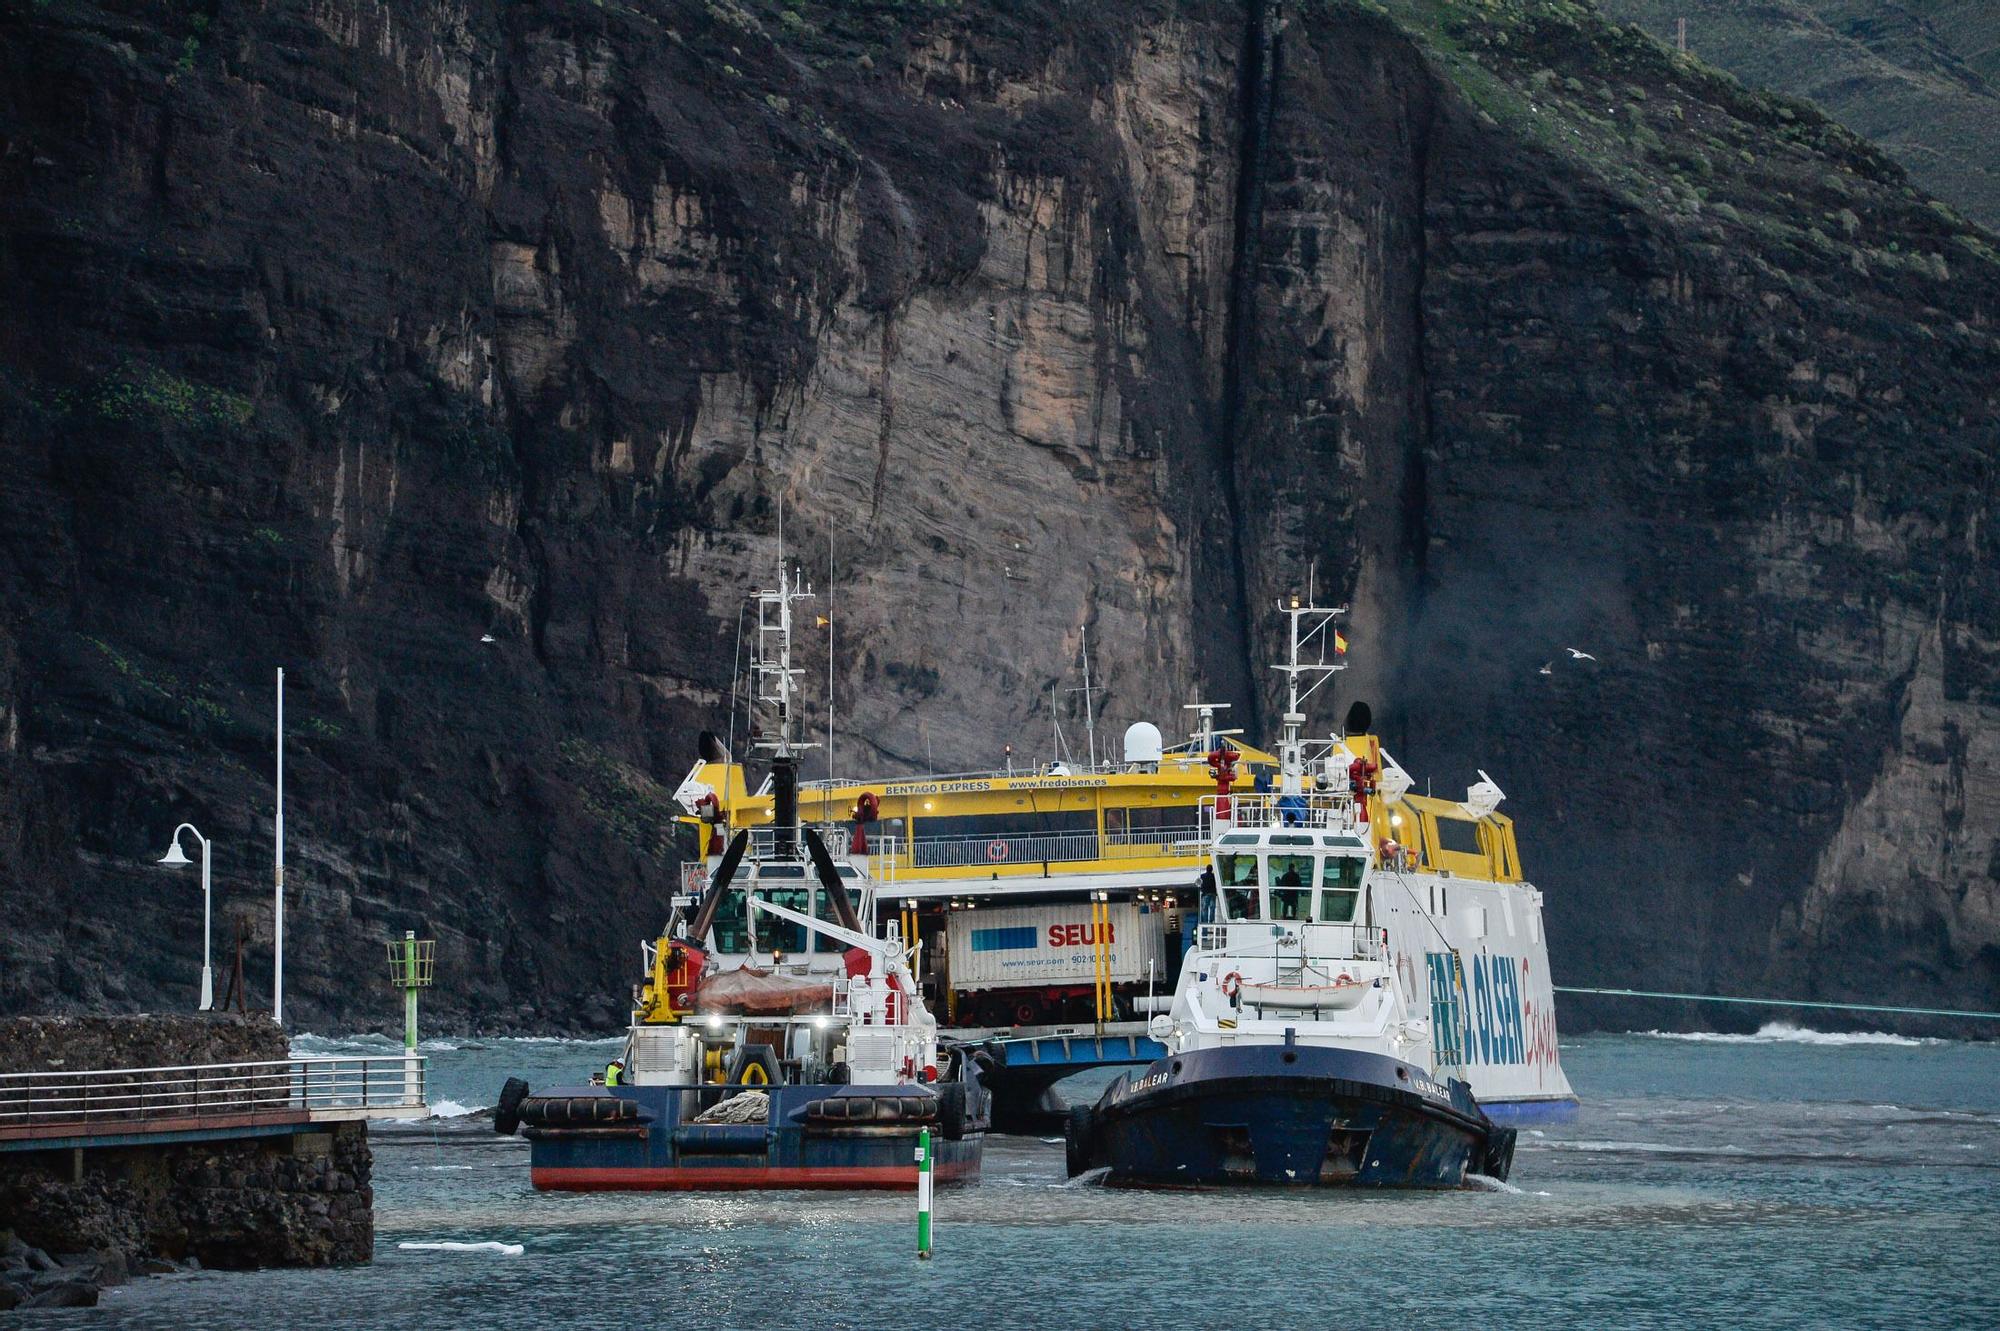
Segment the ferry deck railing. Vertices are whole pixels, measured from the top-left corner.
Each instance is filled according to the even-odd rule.
[[[427,1060],[420,1056],[320,1057],[267,1061],[94,1070],[0,1073],[0,1137],[27,1136],[52,1125],[81,1125],[85,1131],[128,1132],[152,1124],[294,1114],[327,1119],[408,1116],[425,1108]]]

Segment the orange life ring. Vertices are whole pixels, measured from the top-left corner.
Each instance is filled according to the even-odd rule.
[[[1008,844],[1003,840],[996,839],[988,844],[987,851],[987,856],[990,862],[999,862],[1004,861],[1008,858],[1010,851]]]
[[[1220,987],[1225,997],[1234,999],[1240,991],[1244,979],[1239,972],[1232,971],[1223,978]]]

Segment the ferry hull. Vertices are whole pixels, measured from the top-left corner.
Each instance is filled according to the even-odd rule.
[[[975,1126],[952,1139],[935,1120],[831,1124],[813,1119],[813,1107],[830,1099],[867,1099],[867,1088],[825,1085],[770,1088],[767,1122],[704,1124],[691,1121],[700,1109],[716,1104],[720,1088],[628,1087],[555,1089],[542,1099],[562,1102],[569,1122],[528,1122],[531,1180],[536,1189],[552,1191],[737,1191],[763,1189],[912,1190],[918,1185],[915,1154],[921,1129],[931,1130],[934,1180],[949,1182],[976,1179],[983,1151],[983,1130]],[[897,1098],[897,1088],[881,1088],[883,1099]],[[593,1116],[577,1110],[578,1104],[603,1111]]]
[[[1139,1077],[1114,1083],[1089,1114],[1071,1123],[1072,1134],[1088,1132],[1089,1142],[1071,1144],[1073,1166],[1108,1168],[1107,1183],[1120,1186],[1195,1187],[1238,1185],[1451,1188],[1463,1186],[1469,1172],[1504,1176],[1511,1161],[1513,1133],[1487,1120],[1463,1082],[1436,1083],[1418,1069],[1383,1056],[1348,1050],[1278,1045],[1256,1045],[1194,1051],[1160,1060]]]

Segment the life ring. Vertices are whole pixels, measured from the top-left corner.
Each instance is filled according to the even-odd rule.
[[[996,839],[988,844],[986,851],[988,860],[995,863],[1007,860],[1010,852],[1009,844],[1003,840]]]
[[[1243,979],[1240,972],[1231,971],[1221,981],[1221,990],[1225,997],[1234,999],[1241,990]]]

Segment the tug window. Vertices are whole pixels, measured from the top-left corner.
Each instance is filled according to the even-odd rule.
[[[1324,863],[1319,919],[1324,923],[1350,923],[1354,920],[1365,863],[1361,856],[1329,856]]]
[[[1261,917],[1257,886],[1259,881],[1258,856],[1251,854],[1238,854],[1218,857],[1222,873],[1223,898],[1226,918],[1233,920],[1253,920]]]
[[[1269,857],[1270,885],[1282,887],[1311,887],[1313,874],[1313,858],[1309,855],[1274,855]]]
[[[1270,890],[1271,904],[1271,919],[1282,921],[1308,921],[1310,917],[1310,907],[1311,889],[1303,887],[1296,888],[1274,887]]]
[[[781,951],[789,955],[809,951],[811,933],[805,926],[773,916],[760,914],[756,924],[759,948]],[[811,912],[811,892],[803,885],[796,888],[762,887],[758,895],[772,904],[803,914]]]
[[[1256,886],[1259,880],[1258,869],[1258,857],[1252,853],[1220,856],[1223,886],[1227,887]]]
[[[721,889],[727,894],[719,906],[712,925],[715,950],[724,954],[747,953],[752,948],[746,916],[748,911],[744,890],[738,886]]]

